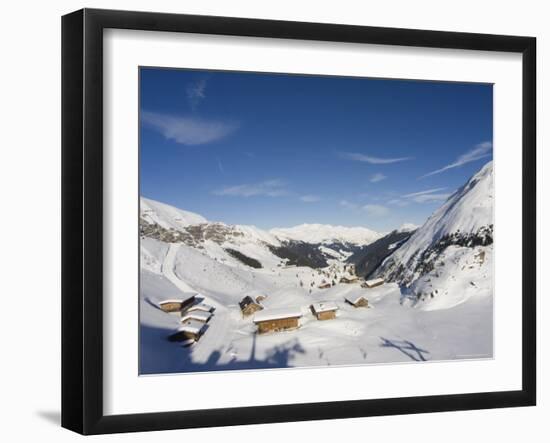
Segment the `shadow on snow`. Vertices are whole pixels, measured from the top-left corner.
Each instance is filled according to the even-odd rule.
[[[305,354],[305,350],[297,339],[287,342],[268,351],[263,359],[256,358],[256,344],[257,336],[254,334],[251,354],[247,360],[239,360],[234,356],[231,361],[221,362],[222,354],[220,350],[212,351],[205,362],[196,362],[192,360],[192,348],[185,348],[167,340],[168,330],[162,328],[140,325],[140,375],[215,371],[286,368],[294,366],[290,363],[296,354]]]
[[[398,350],[414,361],[427,361],[423,354],[425,353],[429,354],[429,351],[419,348],[414,344],[407,340],[392,340],[381,337],[379,338],[383,341],[380,347],[394,348]]]

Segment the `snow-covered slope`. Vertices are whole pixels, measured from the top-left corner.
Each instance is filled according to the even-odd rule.
[[[402,226],[395,231],[400,232],[410,232],[415,230],[418,229],[419,226],[415,224],[411,223],[405,223],[401,225]]]
[[[492,161],[487,164],[464,185],[455,192],[439,209],[435,211],[425,223],[397,253],[397,258],[402,262],[408,262],[414,254],[425,249],[441,240],[446,235],[453,234],[459,232],[463,234],[476,233],[482,228],[493,224],[493,165]]]
[[[179,229],[190,225],[204,223],[208,222],[205,218],[195,213],[182,210],[169,205],[142,197],[140,199],[140,216],[149,223],[155,223],[166,229]]]
[[[375,274],[409,288],[409,295],[417,300],[430,302],[430,309],[450,307],[464,301],[471,295],[490,292],[492,287],[493,197],[493,163],[489,162],[464,185],[455,192],[410,238],[406,243],[384,261]],[[440,297],[446,297],[436,303],[431,300]]]
[[[282,239],[301,241],[315,244],[346,243],[360,245],[365,245],[373,242],[384,235],[363,227],[354,227],[336,226],[320,224],[303,224],[289,228],[273,228],[270,233]]]

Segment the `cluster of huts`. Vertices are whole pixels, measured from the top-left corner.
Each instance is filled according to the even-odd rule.
[[[335,265],[331,265],[327,270],[320,271],[321,275],[323,275],[329,279],[323,279],[317,287],[320,289],[327,289],[333,286],[338,283],[342,283],[347,284],[356,283],[359,281],[359,277],[356,274],[356,270],[355,265],[351,264],[346,264],[343,268],[344,273],[347,273],[339,278],[338,274],[338,270]]]
[[[197,342],[207,329],[207,324],[213,315],[214,308],[198,299],[198,294],[187,294],[184,298],[162,300],[159,304],[159,308],[166,313],[179,313],[181,323],[176,331],[168,338],[172,341],[180,341],[185,347]],[[303,316],[301,308],[265,309],[262,303],[268,296],[260,295],[254,297],[246,296],[238,303],[243,317],[253,316],[253,322],[257,327],[258,333],[278,332],[299,328],[299,319]],[[308,308],[316,319],[321,321],[335,319],[339,306],[334,302],[326,301],[312,303]],[[362,295],[346,296],[343,301],[356,308],[369,307],[368,299]],[[381,278],[364,281],[360,287],[371,288],[382,285],[385,281]]]
[[[187,294],[184,298],[162,300],[159,304],[159,308],[166,313],[175,313],[180,315],[180,325],[174,333],[169,336],[169,340],[181,342],[183,346],[188,346],[198,341],[207,329],[206,325],[210,320],[213,315],[214,307],[198,300],[198,294]]]
[[[301,308],[265,309],[261,302],[267,297],[262,295],[255,298],[247,296],[240,301],[239,306],[243,317],[253,316],[253,322],[257,327],[258,333],[276,332],[299,328],[299,319],[303,316]],[[334,319],[336,318],[336,313],[339,308],[335,302],[327,301],[312,303],[309,308],[313,316],[319,321]],[[361,295],[355,296],[348,296],[343,299],[346,303],[356,308],[369,307],[368,300],[365,296]],[[370,288],[378,286],[384,283],[384,279],[366,280],[361,287]]]

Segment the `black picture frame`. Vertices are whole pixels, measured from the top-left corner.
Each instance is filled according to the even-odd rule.
[[[85,9],[63,16],[62,21],[62,426],[82,434],[96,434],[311,420],[525,406],[536,405],[536,38],[526,37],[416,30],[190,15]],[[522,54],[523,73],[522,124],[523,223],[522,242],[522,389],[517,391],[468,393],[462,394],[279,405],[105,416],[103,410],[103,300],[102,295],[103,273],[103,145],[103,31],[109,28],[325,41],[508,52]]]

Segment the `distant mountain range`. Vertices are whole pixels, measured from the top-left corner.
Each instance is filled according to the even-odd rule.
[[[290,228],[279,228],[271,229],[269,232],[282,240],[292,240],[315,244],[347,243],[353,245],[368,245],[385,235],[363,227],[354,227],[336,226],[320,224],[303,224]]]
[[[233,257],[237,257],[248,263],[256,263],[258,256],[268,252],[286,261],[288,265],[308,266],[314,268],[324,268],[333,260],[344,262],[352,255],[362,250],[368,245],[385,237],[385,235],[363,227],[350,227],[315,224],[306,224],[288,228],[278,228],[267,231],[248,225],[230,225],[219,222],[212,222],[198,214],[183,210],[149,199],[141,197],[140,228],[142,236],[149,237],[169,243],[181,242],[203,250],[206,242],[213,242],[231,251]]]

